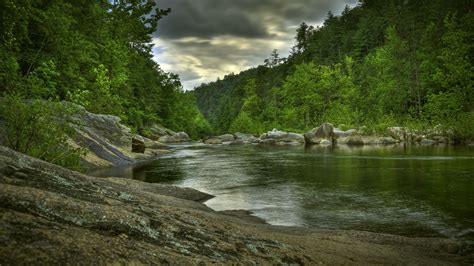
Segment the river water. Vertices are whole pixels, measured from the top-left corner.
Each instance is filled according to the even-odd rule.
[[[418,146],[372,146],[350,147],[346,146],[278,147],[265,147],[252,145],[238,146],[211,146],[195,144],[173,146],[175,152],[152,162],[131,167],[100,170],[91,174],[99,176],[120,176],[155,183],[163,183],[192,188],[217,196],[204,204],[216,210],[226,210],[243,209],[252,211],[255,215],[274,225],[295,225],[326,229],[349,229],[402,235],[414,237],[445,237],[459,239],[472,243],[474,239],[474,147],[434,146],[430,147]]]

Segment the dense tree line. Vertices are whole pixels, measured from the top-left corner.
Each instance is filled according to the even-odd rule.
[[[171,11],[157,8],[155,1],[137,0],[117,0],[113,1],[101,0],[90,1],[54,0],[45,1],[27,0],[6,0],[0,2],[0,62],[0,93],[4,95],[20,95],[26,99],[63,100],[74,102],[84,106],[91,112],[117,115],[134,129],[139,131],[154,123],[159,123],[176,130],[185,130],[195,133],[201,130],[193,121],[205,122],[196,107],[193,95],[186,95],[182,90],[178,76],[164,72],[152,58],[152,33],[156,30],[159,20]]]
[[[199,86],[195,92],[199,107],[216,131],[223,132],[236,130],[258,133],[275,127],[300,131],[306,130],[325,121],[352,127],[365,125],[379,132],[388,126],[403,125],[418,128],[425,128],[441,125],[447,130],[454,130],[454,137],[462,139],[474,136],[474,69],[472,65],[474,48],[474,17],[472,1],[466,0],[447,1],[435,0],[363,0],[354,8],[346,7],[341,16],[335,16],[330,12],[322,26],[315,27],[302,23],[298,29],[291,55],[286,59],[279,59],[274,50],[264,65],[243,72],[237,75],[231,74],[221,80]]]
[[[188,132],[194,137],[205,134],[209,130],[209,125],[197,108],[195,95],[183,92],[178,76],[163,71],[153,59],[152,33],[156,30],[159,20],[171,11],[157,8],[155,1],[139,0],[50,0],[46,1],[32,0],[2,0],[0,7],[0,143],[26,154],[73,169],[80,169],[80,157],[84,151],[68,144],[67,138],[75,135],[68,120],[78,109],[64,102],[71,102],[84,106],[89,112],[117,115],[136,132],[143,133],[153,124],[158,123],[175,130]]]

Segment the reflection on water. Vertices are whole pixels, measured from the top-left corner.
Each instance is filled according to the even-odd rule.
[[[100,176],[122,176],[149,182],[159,182],[194,188],[217,196],[205,203],[215,210],[243,209],[250,210],[271,224],[282,225],[296,225],[330,229],[350,229],[399,234],[410,236],[440,236],[474,240],[474,148],[443,146],[428,147],[412,146],[364,146],[360,147],[336,146],[286,147],[181,145],[174,147],[177,151],[151,163],[122,169],[116,168],[93,173]]]

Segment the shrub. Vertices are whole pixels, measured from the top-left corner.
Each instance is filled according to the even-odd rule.
[[[82,170],[80,163],[81,155],[85,153],[84,149],[72,147],[68,142],[69,137],[73,137],[75,132],[69,123],[69,118],[74,111],[72,107],[67,107],[61,103],[49,100],[26,100],[18,94],[10,95],[3,99],[0,108],[0,117],[3,121],[3,138],[6,146],[19,152],[65,167],[75,170]]]

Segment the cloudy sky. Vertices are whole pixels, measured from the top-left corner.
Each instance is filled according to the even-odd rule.
[[[273,49],[278,49],[282,57],[286,57],[294,43],[295,32],[299,24],[304,21],[312,25],[321,24],[329,11],[339,15],[346,5],[355,6],[358,0],[156,0],[160,8],[172,8],[171,13],[161,20],[154,38],[155,47],[154,52],[155,58],[165,71],[179,74],[185,90],[189,90],[202,83],[212,81],[231,72],[237,73],[241,71],[260,64],[269,56]]]

